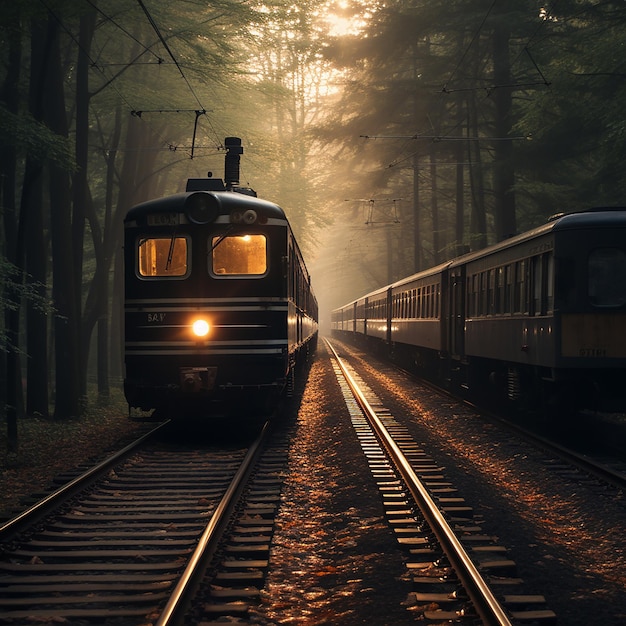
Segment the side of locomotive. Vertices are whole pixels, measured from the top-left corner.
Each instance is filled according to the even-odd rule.
[[[190,179],[186,192],[143,203],[130,210],[125,219],[125,368],[124,389],[129,408],[158,409],[169,415],[223,416],[239,412],[268,414],[292,377],[298,360],[314,348],[317,337],[317,304],[299,247],[283,210],[275,204],[226,188],[219,179]]]
[[[464,394],[511,401],[556,412],[574,407],[625,408],[626,358],[626,211],[622,209],[600,209],[561,216],[535,229],[475,253],[467,255],[384,288],[387,298],[385,352],[397,361]],[[347,328],[341,323],[354,303],[333,311],[333,332],[348,337],[359,334],[359,327]],[[365,318],[360,327],[367,328],[369,323]],[[377,341],[370,336],[366,343]]]

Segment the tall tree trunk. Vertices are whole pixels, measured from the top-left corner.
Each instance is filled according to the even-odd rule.
[[[111,214],[110,227],[110,244],[108,248],[113,269],[112,290],[112,299],[110,315],[111,322],[108,340],[109,344],[107,352],[110,356],[109,373],[114,378],[122,378],[123,366],[123,347],[121,341],[123,330],[122,324],[123,316],[123,296],[122,292],[123,280],[123,264],[121,244],[123,233],[122,217],[119,210],[113,211],[114,189],[119,142],[122,132],[122,123],[121,110],[119,105],[116,110],[114,131],[110,149],[107,155],[106,200],[107,214]]]
[[[108,399],[110,395],[110,386],[109,377],[110,367],[109,358],[111,346],[109,331],[109,272],[115,256],[115,250],[117,246],[119,230],[113,218],[113,204],[116,160],[122,131],[121,108],[117,106],[115,113],[113,133],[106,159],[107,167],[105,199],[105,215],[103,233],[103,256],[102,263],[106,268],[106,272],[99,289],[99,306],[100,312],[97,331],[98,335],[97,373],[98,395],[100,402]],[[115,323],[111,327],[116,328]]]
[[[0,150],[0,201],[3,208],[2,224],[3,228],[2,252],[7,259],[13,261],[16,257],[17,223],[17,205],[15,192],[16,186],[16,165],[17,159],[15,146],[11,145]],[[8,40],[5,77],[0,89],[0,98],[11,113],[17,114],[19,107],[19,84],[21,69],[22,43],[21,36],[19,3],[9,5],[4,16],[5,24],[12,27],[7,29],[6,36]],[[17,411],[7,411],[8,404],[15,404],[15,400],[9,401],[9,396],[15,398],[17,381],[13,379],[19,369],[16,363],[11,363],[9,369],[9,361],[15,359],[18,355],[9,356],[10,350],[1,350],[0,355],[0,415],[6,414],[7,422],[7,450],[16,453],[18,446]],[[4,319],[5,329],[10,329],[12,312],[5,308]],[[6,303],[10,301],[12,290],[8,282],[2,295]]]
[[[437,175],[436,154],[435,144],[431,142],[429,159],[430,163],[431,189],[431,208],[432,230],[433,260],[433,265],[438,265],[441,252],[441,238],[440,219],[438,207],[438,186]]]
[[[96,11],[95,7],[81,15],[76,78],[76,171],[73,177],[72,192],[73,198],[72,233],[72,245],[74,253],[74,266],[73,270],[74,291],[77,296],[75,303],[77,319],[80,319],[82,305],[80,295],[82,291],[83,269],[83,247],[86,216],[86,204],[88,200],[87,186],[89,118],[89,107],[90,97],[88,85],[88,78],[91,62],[89,56],[96,20]],[[85,352],[84,345],[79,351],[81,380],[81,394],[86,397],[87,375],[87,364],[83,359]],[[84,337],[84,331],[80,334]]]
[[[28,180],[25,176],[22,189],[22,204],[20,212],[20,219],[23,223],[26,281],[38,295],[45,297],[46,267],[46,256],[43,219],[43,164],[38,155],[28,155],[27,162]],[[27,307],[26,323],[27,339],[27,399],[26,410],[28,414],[48,415],[47,316],[35,306],[33,302],[28,302]],[[38,20],[32,23],[31,34],[31,69],[29,91],[29,108],[36,121],[44,121],[44,104],[45,82],[49,67],[49,54],[52,40],[56,35],[56,25],[48,25]]]
[[[476,101],[473,93],[468,102],[468,154],[471,194],[472,200],[470,222],[470,249],[482,249],[488,245],[487,232],[484,185],[480,147],[480,142],[471,140],[479,137]]]
[[[39,415],[47,417],[49,413],[49,396],[47,334],[47,315],[38,302],[28,301],[26,319],[27,337],[27,370],[26,411],[28,415]],[[29,190],[28,201],[31,205],[28,209],[29,220],[26,231],[26,281],[43,302],[46,298],[47,260],[48,253],[44,236],[43,211],[43,178],[41,174]]]
[[[456,178],[455,221],[454,233],[455,241],[454,254],[458,255],[462,254],[464,250],[464,231],[465,209],[464,202],[465,198],[464,179],[464,173],[465,167],[463,162],[465,154],[465,150],[464,143],[460,141],[455,144],[454,150]],[[464,105],[465,101],[463,96],[459,94],[456,107],[457,115],[457,128],[463,128],[465,119]]]
[[[419,158],[417,148],[413,158],[412,168],[413,172],[413,228],[414,250],[414,272],[420,271],[423,266],[423,248],[421,235],[420,204],[419,166]]]
[[[54,324],[55,338],[55,381],[56,393],[54,415],[55,419],[77,416],[81,413],[80,366],[79,355],[79,314],[80,292],[76,293],[74,275],[74,258],[71,231],[71,186],[68,172],[51,162],[50,167],[50,220],[53,276],[53,302],[55,310]],[[50,55],[50,67],[47,83],[47,91],[46,122],[53,131],[64,137],[68,137],[67,117],[63,86],[63,76],[58,38],[55,37]],[[51,26],[57,23],[51,19]]]
[[[496,23],[493,37],[494,78],[495,88],[492,95],[495,105],[495,131],[496,139],[494,143],[494,184],[496,239],[500,241],[514,235],[516,231],[513,155],[513,143],[511,138],[512,122],[512,83],[510,67],[509,50],[510,29],[506,19],[499,19]]]

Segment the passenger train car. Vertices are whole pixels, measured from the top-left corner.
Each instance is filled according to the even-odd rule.
[[[458,392],[474,397],[513,401],[518,405],[555,414],[574,408],[600,408],[626,411],[626,208],[601,208],[557,216],[538,228],[412,276],[359,298],[332,312],[332,333],[340,338],[358,340]]]
[[[317,337],[317,304],[301,252],[283,210],[275,204],[256,198],[252,190],[238,188],[239,156],[243,150],[239,138],[226,138],[226,179],[189,179],[185,192],[138,204],[125,217],[125,366],[124,389],[129,408],[155,409],[170,416],[193,415],[269,414],[292,379],[297,362],[315,348]]]

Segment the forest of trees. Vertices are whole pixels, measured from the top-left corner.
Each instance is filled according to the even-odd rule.
[[[309,263],[323,311],[394,279],[532,227],[554,213],[595,205],[623,205],[626,182],[622,174],[626,127],[626,3],[597,0],[402,0],[208,1],[117,0],[0,0],[0,153],[2,350],[0,400],[11,446],[17,446],[17,419],[31,414],[60,419],[81,414],[90,391],[103,402],[122,377],[121,238],[123,215],[137,202],[182,190],[187,178],[222,173],[224,136],[243,137],[242,181],[285,208]]]

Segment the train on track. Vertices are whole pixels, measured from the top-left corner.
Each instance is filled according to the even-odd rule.
[[[626,208],[601,208],[555,216],[539,227],[481,250],[462,256],[379,289],[331,312],[332,335],[358,343],[382,354],[466,397],[542,412],[547,415],[562,416],[577,408],[626,411]]]
[[[316,348],[318,326],[318,306],[303,258],[285,213],[278,205],[257,198],[253,191],[239,186],[239,160],[243,149],[239,138],[226,138],[225,179],[189,179],[185,192],[145,202],[130,209],[124,220],[125,298],[125,359],[124,392],[130,408],[170,416],[202,416],[263,415],[271,413],[282,393],[291,385],[297,364]]]

